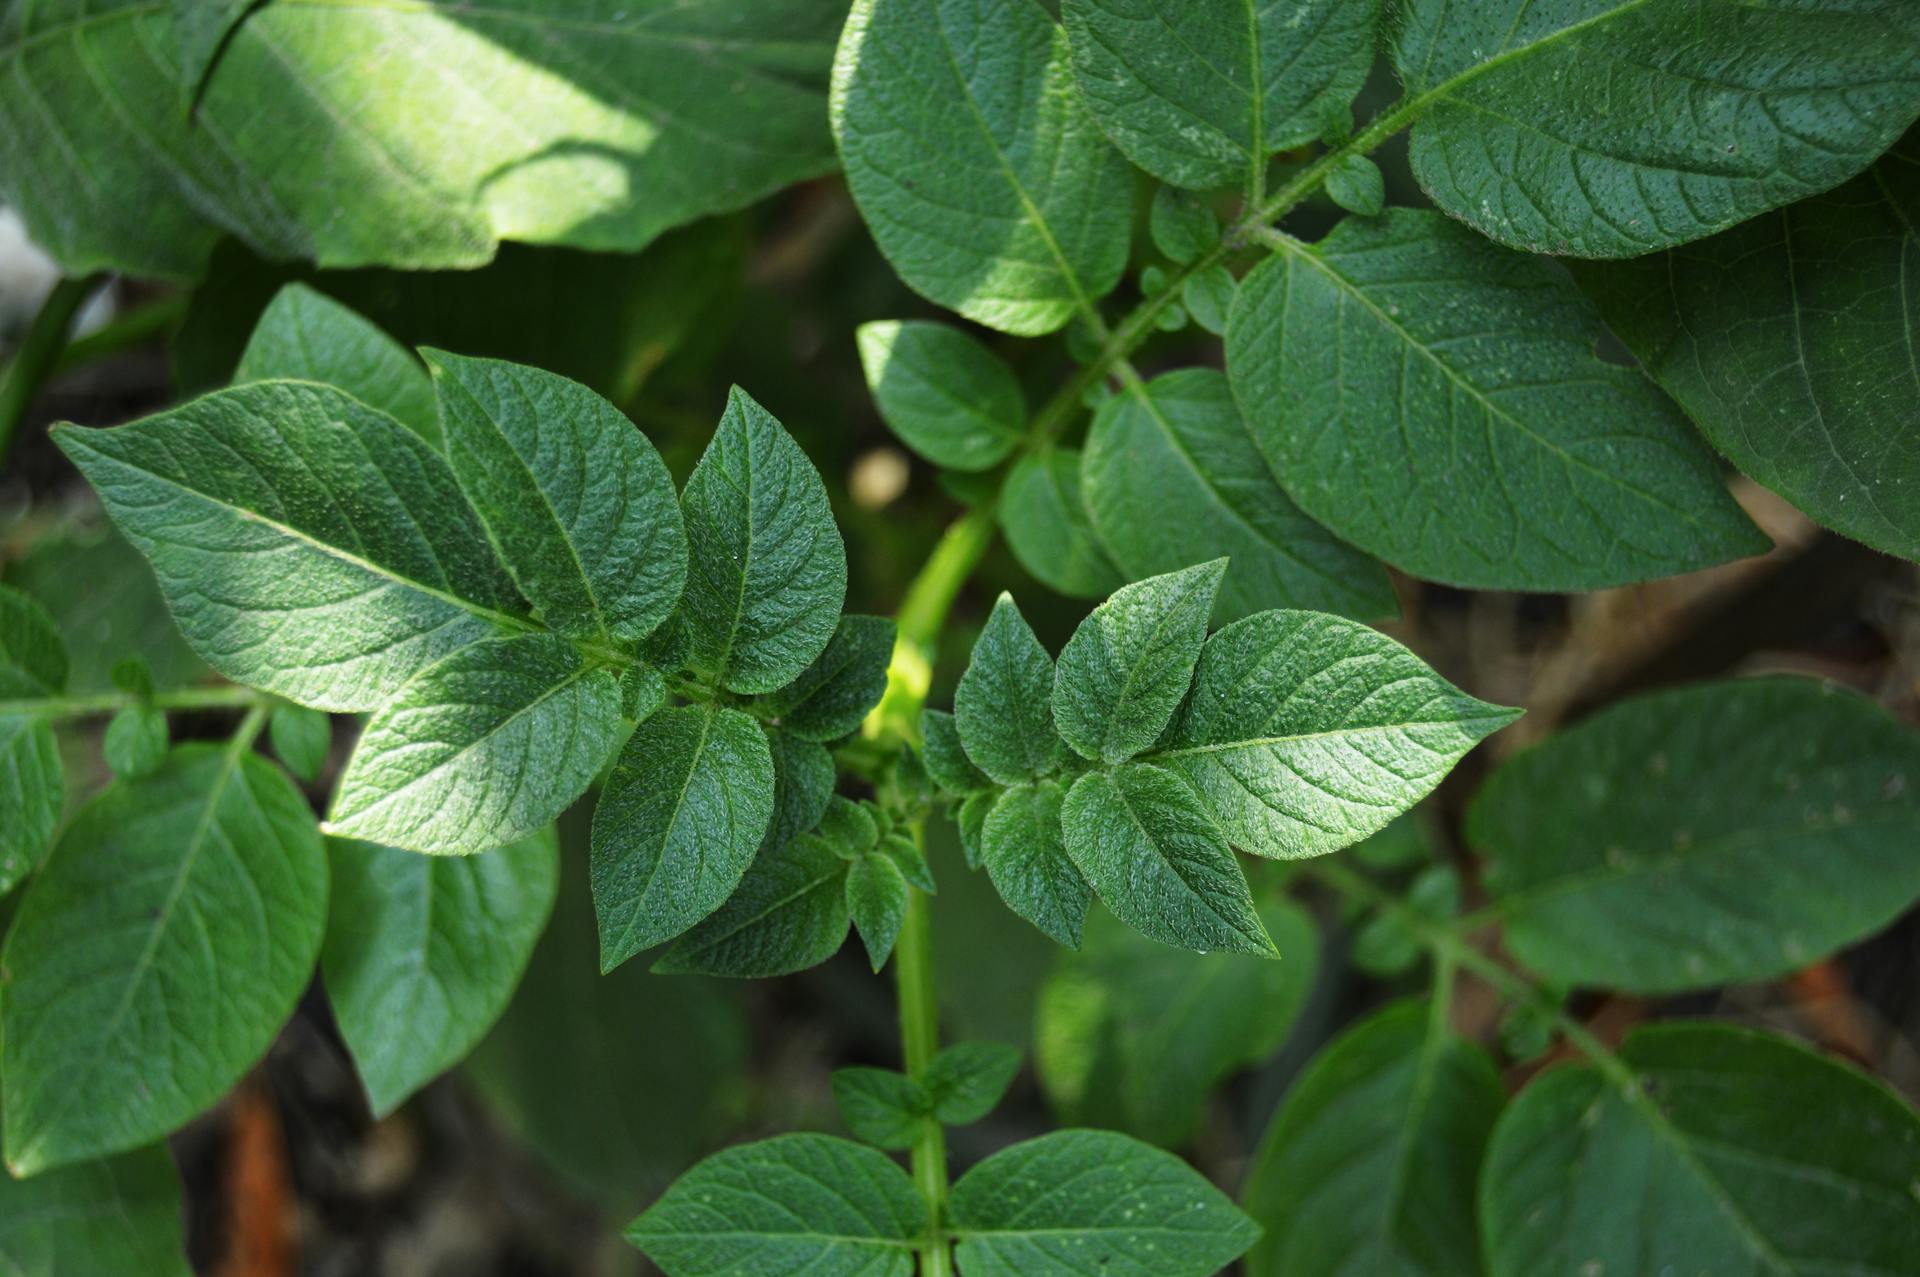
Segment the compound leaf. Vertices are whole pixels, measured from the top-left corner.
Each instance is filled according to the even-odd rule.
[[[1337,535],[1413,574],[1467,587],[1540,590],[1594,589],[1694,570],[1765,550],[1769,544],[1733,503],[1708,451],[1669,402],[1637,372],[1599,361],[1593,351],[1602,331],[1595,311],[1566,278],[1542,262],[1496,247],[1438,213],[1397,208],[1377,219],[1348,218],[1316,246],[1282,238],[1277,254],[1242,281],[1229,319],[1227,346],[1233,389],[1261,448],[1294,501]]]
[[[68,1273],[90,1277],[192,1277],[185,1253],[180,1178],[164,1145],[155,1145],[115,1158],[85,1162],[36,1175],[24,1181],[8,1179],[0,1183],[0,1251],[11,1273],[24,1277],[63,1277]]]
[[[966,755],[987,775],[1002,784],[1015,784],[1048,774],[1063,763],[1066,751],[1053,722],[1052,695],[1055,665],[1009,594],[1000,594],[978,639],[955,691],[955,720]]]
[[[775,776],[769,745],[758,723],[738,709],[710,706],[659,710],[634,731],[607,781],[594,814],[592,833],[592,888],[600,929],[602,970],[607,971],[642,950],[686,932],[729,900],[752,862],[773,816]]]
[[[835,741],[856,731],[884,694],[897,626],[892,619],[860,615],[844,615],[826,649],[791,684],[769,695],[763,703],[776,715],[781,729],[801,738],[817,742]]]
[[[1165,746],[1146,757],[1184,777],[1233,844],[1255,854],[1283,859],[1324,854],[1365,838],[1426,795],[1474,744],[1517,718],[1519,711],[1488,704],[1459,691],[1403,646],[1365,626],[1326,614],[1281,611],[1258,614],[1217,631],[1202,650],[1191,696],[1172,727]]]
[[[299,282],[284,285],[261,313],[232,378],[234,385],[278,379],[320,382],[337,387],[368,406],[388,414],[437,448],[445,447],[431,381],[418,359],[381,329],[345,305]]]
[[[179,748],[151,776],[112,785],[76,815],[23,899],[0,960],[10,977],[0,985],[0,1085],[8,1165],[17,1176],[138,1147],[162,1138],[220,1098],[265,1052],[309,982],[326,922],[326,858],[307,803],[283,773],[236,742],[225,747],[193,743]]]
[[[1210,1277],[1245,1251],[1260,1230],[1222,1194],[1177,1157],[1117,1133],[1081,1130],[1057,1132],[1012,1146],[976,1165],[955,1184],[948,1208],[959,1243],[956,1254],[962,1277],[1070,1277],[1097,1271],[1105,1277]]]
[[[1712,683],[1621,702],[1501,765],[1470,808],[1469,838],[1491,858],[1486,881],[1502,912],[1506,944],[1524,964],[1560,983],[1662,994],[1766,978],[1801,968],[1881,928],[1920,898],[1920,739],[1864,697],[1804,679],[1771,678]]]
[[[329,839],[333,901],[321,958],[328,996],[376,1118],[389,1114],[421,1087],[465,1057],[506,1009],[552,911],[558,884],[558,840],[551,827],[519,841],[472,857],[430,857],[360,841]]]
[[[1920,437],[1912,429],[1912,406],[1920,392],[1920,193],[1920,134],[1910,133],[1865,174],[1832,192],[1793,205],[1688,247],[1632,262],[1578,265],[1575,275],[1615,331],[1714,444],[1745,473],[1775,491],[1820,523],[1886,552],[1920,561]]]
[[[1293,1086],[1261,1142],[1242,1198],[1244,1206],[1266,1231],[1247,1259],[1248,1277],[1331,1277],[1350,1272],[1402,1273],[1409,1277],[1444,1277],[1482,1271],[1472,1192],[1505,1095],[1493,1063],[1480,1047],[1455,1035],[1424,1000],[1397,1003],[1345,1031],[1317,1055]]]
[[[1418,115],[1411,141],[1412,171],[1436,204],[1498,241],[1523,250],[1589,257],[1632,257],[1694,240],[1852,178],[1892,144],[1920,112],[1920,12],[1904,0],[1864,0],[1843,4],[1756,4],[1730,0],[1410,0],[1392,52]]]
[[[1071,449],[1048,448],[1021,458],[1006,479],[997,517],[1017,560],[1036,578],[1060,593],[1083,598],[1103,598],[1126,582],[1097,538],[1081,488],[1081,454]]]
[[[1597,1271],[1629,1277],[1656,1277],[1664,1273],[1762,1273],[1798,1277],[1837,1272],[1914,1273],[1920,1249],[1920,1206],[1913,1194],[1913,1168],[1920,1163],[1920,1115],[1882,1084],[1789,1040],[1728,1026],[1681,1022],[1639,1028],[1620,1053],[1639,1086],[1630,1093],[1589,1065],[1561,1065],[1540,1076],[1509,1106],[1496,1127],[1480,1181],[1479,1205],[1491,1277],[1573,1277]]]
[[[843,1139],[800,1133],[731,1148],[703,1161],[678,1179],[626,1232],[627,1239],[661,1267],[668,1277],[715,1277],[744,1273],[806,1273],[810,1277],[912,1277],[915,1248],[928,1232],[926,1202],[905,1172],[883,1153]]]
[[[54,437],[95,488],[112,519],[151,563],[174,617],[195,651],[221,674],[317,708],[340,711],[374,709],[420,669],[457,648],[525,625],[519,600],[445,460],[418,436],[335,388],[300,382],[260,382],[214,393],[171,411],[111,430],[55,426]]]
[[[820,655],[835,633],[846,591],[847,569],[844,546],[818,472],[781,424],[742,390],[734,386],[715,436],[685,486],[681,501],[690,547],[690,567],[682,610],[691,641],[691,665],[732,691],[747,693],[771,692],[789,683]]]
[[[825,839],[805,833],[789,842],[763,847],[733,893],[720,908],[683,935],[652,968],[662,974],[702,974],[740,978],[768,978],[810,968],[832,957],[845,941],[850,922],[845,885],[849,865]]]
[[[1110,771],[1090,772],[1075,782],[1063,805],[1062,822],[1068,854],[1103,902],[1123,922],[1158,942],[1203,953],[1222,951],[1277,956],[1253,905],[1247,881],[1225,839],[1190,788],[1171,772],[1141,763],[1129,763]]]
[[[862,325],[855,335],[867,383],[886,425],[913,450],[934,464],[962,471],[985,470],[999,463],[1024,440],[1028,410],[1021,387],[1003,360],[971,336],[950,325],[925,321],[882,321]]]
[[[836,55],[830,105],[832,124],[850,189],[878,246],[903,281],[926,298],[985,325],[1022,336],[1053,332],[1115,287],[1125,267],[1130,243],[1132,178],[1124,160],[1099,131],[1073,83],[1065,34],[1030,0],[982,6],[967,0],[855,0]]]
[[[1260,192],[1269,159],[1275,152],[1320,138],[1329,119],[1344,118],[1373,64],[1380,0],[1306,0],[1302,3],[1253,5],[1242,0],[1062,0],[1062,15],[1071,40],[1075,77],[1096,119],[1130,160],[1175,186],[1204,190],[1236,184]]]
[[[1077,948],[1092,891],[1069,855],[1060,822],[1064,791],[1051,780],[1006,788],[993,801],[979,833],[979,858],[996,890],[1011,909],[1058,943]]]
[[[588,787],[610,755],[622,729],[620,689],[612,674],[590,666],[576,647],[554,636],[534,634],[475,642],[416,674],[370,719],[339,780],[327,832],[431,854],[469,854],[518,840],[550,823]]]
[[[678,601],[687,578],[687,540],[671,478],[654,446],[612,404],[578,383],[551,373],[499,360],[466,358],[431,349],[426,352],[455,473],[522,592],[552,630],[572,637],[603,642],[644,638],[662,623]]]
[[[1053,688],[1054,722],[1061,736],[1084,758],[1110,764],[1124,761],[1155,742],[1187,692],[1206,634],[1216,594],[1227,566],[1225,559],[1215,560],[1125,586],[1093,610],[1078,626],[1058,657]]]
[[[1300,511],[1280,486],[1233,399],[1227,378],[1214,369],[1185,369],[1137,383],[1106,401],[1095,416],[1082,457],[1081,485],[1091,523],[1101,543],[1126,575],[1134,580],[1223,556],[1230,560],[1215,609],[1218,620],[1232,620],[1266,608],[1294,606],[1365,618],[1394,616],[1398,607],[1388,576],[1378,562],[1344,544]]]

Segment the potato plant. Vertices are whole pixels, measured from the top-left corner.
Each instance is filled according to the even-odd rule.
[[[601,1125],[615,1142],[686,1150],[623,1235],[667,1277],[1210,1277],[1691,1277],[1920,1273],[1920,1116],[1895,1084],[1816,1042],[1714,1013],[1714,991],[1793,980],[1903,920],[1920,894],[1920,747],[1909,703],[1803,672],[1713,669],[1570,705],[1482,685],[1414,616],[1435,599],[1600,597],[1768,555],[1764,494],[1877,563],[1920,559],[1920,14],[1912,0],[1283,0],[500,0],[499,4],[17,0],[0,9],[0,195],[66,275],[19,340],[0,391],[0,441],[49,416],[35,398],[63,368],[166,337],[178,393],[45,438],[139,564],[124,586],[38,502],[8,535],[0,608],[0,1144],[0,1267],[30,1275],[187,1273],[173,1136],[222,1103],[317,1002],[380,1121],[459,1068],[540,1148]],[[828,1083],[838,1113],[765,1138],[674,1126],[710,1102],[700,1024],[739,982],[852,967],[894,982],[897,1068],[849,1050]],[[832,269],[786,279],[837,322],[825,347],[935,484],[864,503],[817,459],[839,443],[802,378],[759,377],[753,307],[712,301],[856,218],[879,257],[840,307]],[[1026,1041],[957,1033],[934,939],[964,963],[1047,948]],[[573,1007],[640,1035],[559,1083],[524,1084],[535,1056],[568,1055]],[[644,1053],[688,1061],[636,1119],[594,1090]],[[1237,1078],[1274,1076],[1238,1157],[1201,1156]],[[111,272],[152,297],[94,336],[70,336],[74,313]],[[592,907],[581,944],[559,940],[573,852]],[[1059,1128],[994,1117],[1030,1076]],[[790,240],[768,230],[767,199],[830,210]],[[1007,912],[947,923],[943,904],[980,882]],[[108,608],[152,596],[158,631]],[[680,407],[649,388],[679,366]]]

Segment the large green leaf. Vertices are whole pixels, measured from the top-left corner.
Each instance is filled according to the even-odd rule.
[[[453,653],[410,679],[369,721],[338,783],[327,832],[431,854],[469,854],[515,841],[548,824],[585,791],[607,761],[622,730],[620,690],[611,673],[590,666],[575,647],[549,634],[480,641]]]
[[[829,0],[724,0],[692,6],[639,3],[613,10],[588,0],[511,0],[485,7],[440,3],[370,6],[285,0],[262,6],[233,31],[189,115],[180,81],[198,79],[177,46],[168,4],[144,0],[62,0],[10,7],[0,18],[0,192],[24,214],[33,235],[73,274],[101,268],[181,278],[200,274],[215,239],[230,232],[269,256],[309,258],[328,266],[472,267],[486,263],[502,238],[628,251],[693,218],[742,205],[832,165],[821,93],[841,9]]]
[[[993,352],[957,327],[926,321],[882,321],[862,325],[855,336],[869,389],[887,425],[916,452],[938,465],[969,471],[990,469],[1022,443],[1028,418],[1025,397],[1011,369]]]
[[[679,600],[688,573],[686,536],[671,478],[655,447],[615,407],[586,387],[554,374],[502,361],[464,358],[436,350],[427,352],[453,469],[518,585],[548,626],[561,634],[598,641],[643,639],[664,620]]]
[[[1100,910],[1089,919],[1081,951],[1058,957],[1042,990],[1035,1028],[1037,1074],[1055,1111],[1067,1124],[1112,1127],[1166,1148],[1184,1145],[1200,1130],[1218,1087],[1234,1072],[1266,1061],[1285,1043],[1314,983],[1319,945],[1312,918],[1299,906],[1277,895],[1258,906],[1262,921],[1283,957],[1277,962],[1230,954],[1189,955],[1152,942]]]
[[[720,907],[738,886],[772,820],[775,776],[769,746],[759,724],[738,709],[709,706],[660,710],[639,726],[627,743],[602,792],[593,820],[593,895],[600,926],[602,971],[610,970],[639,951],[682,934]]]
[[[973,0],[855,0],[835,60],[831,105],[833,128],[852,193],[879,247],[904,282],[931,300],[990,327],[1026,335],[1051,332],[1092,306],[1116,284],[1128,260],[1132,181],[1126,162],[1099,131],[1072,82],[1066,35],[1033,0],[983,5]]]
[[[1201,190],[1236,184],[1261,192],[1269,159],[1275,152],[1336,132],[1351,120],[1350,105],[1373,65],[1380,0],[1318,0],[1258,5],[1245,0],[1062,0],[1062,13],[1071,41],[1076,79],[1099,123],[1132,161],[1169,183]]]
[[[150,561],[179,626],[202,657],[228,677],[328,710],[366,710],[380,705],[416,671],[454,649],[507,630],[527,628],[516,596],[444,459],[414,433],[334,388],[295,382],[263,382],[215,393],[168,412],[108,431],[56,426],[54,437],[97,490],[111,517]]]
[[[1277,956],[1255,910],[1245,876],[1226,841],[1191,789],[1170,771],[1131,762],[1111,771],[1095,771],[1082,776],[1069,791],[1061,815],[1067,851],[1084,877],[1115,916],[1153,940],[1204,953],[1219,951]]]
[[[1847,0],[1843,3],[1753,3],[1748,0],[1408,0],[1392,53],[1418,114],[1410,149],[1415,175],[1438,205],[1499,241],[1522,249],[1587,257],[1632,257],[1706,236],[1776,207],[1832,187],[1868,166],[1920,113],[1920,11],[1907,0]]]
[[[833,1137],[803,1133],[730,1148],[694,1166],[626,1230],[627,1239],[655,1261],[669,1277],[724,1277],[731,1274],[807,1273],[808,1277],[912,1277],[915,1247],[928,1231],[926,1202],[904,1171],[882,1152]]]
[[[803,835],[789,842],[764,845],[726,903],[682,936],[653,967],[663,974],[701,974],[758,979],[788,974],[815,966],[833,956],[844,942],[851,922],[845,886],[849,865],[824,838]]]
[[[1825,1277],[1845,1273],[1908,1277],[1920,1271],[1920,1200],[1913,1191],[1914,1168],[1920,1165],[1920,1115],[1884,1085],[1785,1039],[1724,1026],[1680,1023],[1643,1028],[1630,1037],[1621,1055],[1637,1081],[1630,1093],[1590,1066],[1562,1066],[1536,1079],[1505,1112],[1496,1128],[1479,1188],[1491,1277],[1665,1277],[1669,1274],[1753,1274],[1757,1277]]]
[[[430,380],[417,358],[376,326],[337,301],[299,282],[285,286],[265,308],[232,376],[236,384],[277,379],[317,381],[340,388],[368,406],[389,414],[437,447],[441,446],[441,429]]]
[[[842,617],[826,649],[789,685],[766,698],[765,705],[776,716],[780,729],[802,739],[826,743],[852,734],[883,697],[897,628],[893,619],[848,614]]]
[[[1060,944],[1078,948],[1092,890],[1067,852],[1060,818],[1065,794],[1055,781],[1044,780],[1006,789],[995,798],[981,829],[979,858],[995,889],[1010,908]]]
[[[1389,578],[1377,562],[1339,541],[1299,510],[1283,491],[1233,400],[1227,379],[1214,369],[1187,369],[1165,374],[1109,399],[1098,411],[1085,444],[1081,478],[1086,506],[1098,538],[1118,566],[1133,580],[1225,555],[1230,561],[1215,611],[1219,620],[1232,620],[1266,608],[1294,606],[1366,618],[1393,616],[1398,608]]]
[[[64,801],[64,771],[51,721],[33,712],[36,703],[65,691],[70,663],[60,634],[47,610],[22,591],[0,585],[0,704],[13,702],[19,712],[0,711],[0,895],[13,889],[38,863],[52,841]]]
[[[1707,450],[1676,410],[1638,372],[1602,362],[1593,352],[1602,332],[1596,311],[1564,276],[1540,261],[1499,248],[1438,213],[1395,209],[1380,219],[1349,218],[1317,245],[1281,238],[1276,254],[1243,281],[1231,313],[1226,344],[1234,393],[1282,484],[1303,509],[1346,540],[1416,575],[1468,587],[1543,590],[1591,589],[1679,573],[1765,550],[1768,544],[1732,502]]]
[[[683,490],[682,506],[691,553],[683,612],[692,642],[692,664],[736,692],[771,692],[794,680],[827,647],[839,622],[848,578],[844,546],[817,470],[779,421],[736,386],[714,437]]]
[[[1014,784],[1049,774],[1063,763],[1066,750],[1053,722],[1052,696],[1055,674],[1054,663],[1008,593],[998,597],[955,690],[955,721],[966,756],[986,775],[1003,784]]]
[[[1505,1101],[1498,1074],[1484,1050],[1454,1034],[1424,1001],[1398,1003],[1347,1030],[1319,1054],[1293,1086],[1263,1139],[1243,1194],[1243,1205],[1266,1231],[1246,1263],[1249,1277],[1328,1277],[1361,1272],[1374,1277],[1455,1277],[1482,1272],[1472,1193],[1491,1131]]]
[[[1607,321],[1720,450],[1740,468],[1825,525],[1890,553],[1920,560],[1920,436],[1911,427],[1920,386],[1920,138],[1912,132],[1863,176],[1827,194],[1792,205],[1698,244],[1633,262],[1579,265],[1574,276],[1597,302]]]
[[[12,1277],[191,1277],[183,1240],[181,1182],[165,1147],[156,1145],[113,1159],[89,1162],[40,1174],[26,1181],[0,1181],[0,1267]]]
[[[1112,764],[1124,761],[1152,744],[1161,734],[1188,691],[1227,562],[1219,559],[1124,586],[1092,611],[1075,630],[1058,657],[1053,688],[1054,723],[1063,738],[1085,759]]]
[[[1259,1230],[1212,1185],[1174,1156],[1115,1132],[1060,1131],[1004,1149],[968,1171],[954,1187],[948,1205],[961,1277],[1080,1277],[1093,1272],[1105,1277],[1210,1277],[1246,1250]]]
[[[385,1116],[421,1087],[465,1057],[506,1008],[552,910],[558,881],[558,844],[550,829],[480,856],[454,858],[426,856],[364,842],[330,839],[332,903],[321,959],[329,999],[376,1116]]]
[[[1556,981],[1654,993],[1766,978],[1805,966],[1887,924],[1920,898],[1920,738],[1863,697],[1801,678],[1771,678],[1717,683],[1652,695],[1616,705],[1504,764],[1477,795],[1469,816],[1469,838],[1491,857],[1486,881],[1502,913],[1508,947],[1527,965]]]
[[[1459,691],[1399,643],[1354,622],[1318,613],[1267,611],[1228,626],[1211,636],[1202,652],[1192,692],[1163,746],[1145,757],[1184,776],[1234,845],[1257,855],[1290,858],[1325,854],[1367,837],[1426,795],[1470,748],[1518,716],[1519,711],[1488,704]]]
[[[0,988],[6,1161],[17,1175],[150,1144],[218,1100],[266,1050],[310,979],[326,920],[327,874],[323,848],[307,804],[282,771],[235,745],[186,745],[148,778],[115,784],[77,814],[25,895],[0,959],[10,977]]]
[[[1050,447],[1022,457],[1007,476],[997,513],[1000,525],[1017,560],[1039,580],[1060,593],[1083,598],[1103,598],[1126,582],[1095,532],[1081,485],[1082,462],[1078,451]]]

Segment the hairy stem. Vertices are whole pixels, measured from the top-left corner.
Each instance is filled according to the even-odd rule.
[[[104,278],[96,275],[78,279],[64,277],[52,290],[33,320],[10,364],[0,376],[0,460],[4,458],[20,423],[42,385],[64,351],[75,316]]]
[[[898,939],[894,959],[905,1067],[909,1076],[922,1077],[938,1051],[938,1007],[933,966],[930,900],[923,892],[909,888],[908,910]],[[931,1227],[922,1254],[921,1277],[952,1277],[951,1256],[944,1232],[944,1215],[948,1186],[948,1171],[944,1130],[935,1116],[922,1117],[920,1131],[911,1149],[912,1175],[928,1206]],[[922,841],[920,827],[915,826],[916,841]]]
[[[0,700],[0,716],[31,716],[51,718],[70,718],[115,713],[125,709],[145,707],[181,711],[235,708],[264,711],[274,703],[274,698],[246,687],[218,686],[158,692],[148,697],[118,691],[79,696],[57,696],[44,698]]]

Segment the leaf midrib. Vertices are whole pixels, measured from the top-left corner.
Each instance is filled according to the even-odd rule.
[[[1172,747],[1138,756],[1134,761],[1151,762],[1180,757],[1200,756],[1251,748],[1264,748],[1331,738],[1362,737],[1403,732],[1418,728],[1451,728],[1493,724],[1480,738],[1513,720],[1515,714],[1509,712],[1454,719],[1409,721],[1277,736],[1248,737],[1213,743]]]

